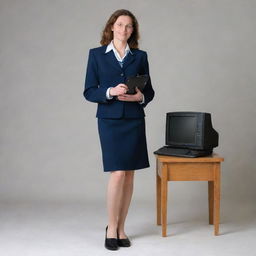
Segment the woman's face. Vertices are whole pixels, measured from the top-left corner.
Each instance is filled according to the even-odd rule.
[[[133,27],[132,20],[130,16],[122,15],[118,17],[116,21],[113,25],[111,29],[113,32],[113,38],[120,41],[125,42],[127,42],[133,31]]]

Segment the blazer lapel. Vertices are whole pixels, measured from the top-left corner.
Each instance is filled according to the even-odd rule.
[[[124,61],[123,65],[123,69],[126,69],[127,67],[128,66],[134,62],[135,60],[135,55],[134,51],[132,55],[130,52],[129,52],[125,58]]]
[[[114,66],[112,67],[119,69],[117,70],[122,70],[122,69],[115,56],[113,51],[111,51],[107,53],[104,52],[105,58],[106,56],[106,61],[107,61],[109,65]]]

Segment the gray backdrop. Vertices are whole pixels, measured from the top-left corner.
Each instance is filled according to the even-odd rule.
[[[152,83],[156,93],[154,100],[146,108],[146,129],[151,168],[136,171],[134,199],[155,201],[155,158],[153,152],[164,144],[165,121],[165,113],[172,111],[202,111],[212,113],[213,124],[220,136],[219,147],[214,150],[226,159],[222,166],[222,202],[252,202],[256,195],[254,187],[256,179],[255,164],[255,123],[256,38],[255,33],[256,19],[255,14],[256,0],[216,0],[120,1],[74,1],[60,0],[52,1],[26,0],[20,1],[0,0],[0,43],[1,73],[0,77],[1,91],[0,105],[1,117],[0,192],[0,201],[49,200],[104,200],[109,173],[103,173],[100,147],[95,116],[97,104],[86,101],[83,97],[84,78],[89,48],[98,47],[101,33],[106,21],[114,10],[122,8],[130,9],[139,20],[141,36],[140,48],[148,52]],[[207,200],[207,182],[178,182],[169,184],[173,199],[186,201],[196,205],[201,199]]]

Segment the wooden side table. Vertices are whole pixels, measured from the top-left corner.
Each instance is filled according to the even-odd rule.
[[[156,184],[157,218],[157,225],[162,225],[162,236],[166,238],[167,226],[167,195],[168,181],[208,181],[208,196],[209,218],[209,224],[214,224],[214,235],[218,235],[219,233],[220,204],[220,163],[225,159],[214,153],[212,155],[205,157],[189,158],[170,156],[156,155]]]

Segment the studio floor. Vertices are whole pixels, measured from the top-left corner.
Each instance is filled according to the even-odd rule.
[[[168,208],[168,218],[167,237],[161,237],[161,228],[155,224],[155,205],[153,201],[147,202],[136,201],[131,204],[126,223],[126,232],[132,242],[132,246],[128,248],[121,248],[117,251],[109,251],[104,248],[105,227],[106,225],[105,202],[99,200],[92,202],[14,202],[1,202],[0,207],[0,255],[9,256],[15,256],[19,255],[26,256],[96,256],[113,254],[118,255],[145,255],[149,256],[162,255],[195,255],[220,256],[237,255],[256,256],[256,221],[255,208],[250,207],[249,203],[222,207],[221,212],[220,236],[213,236],[213,226],[208,224],[207,208],[198,206],[194,207],[189,206],[175,205],[172,210]]]

